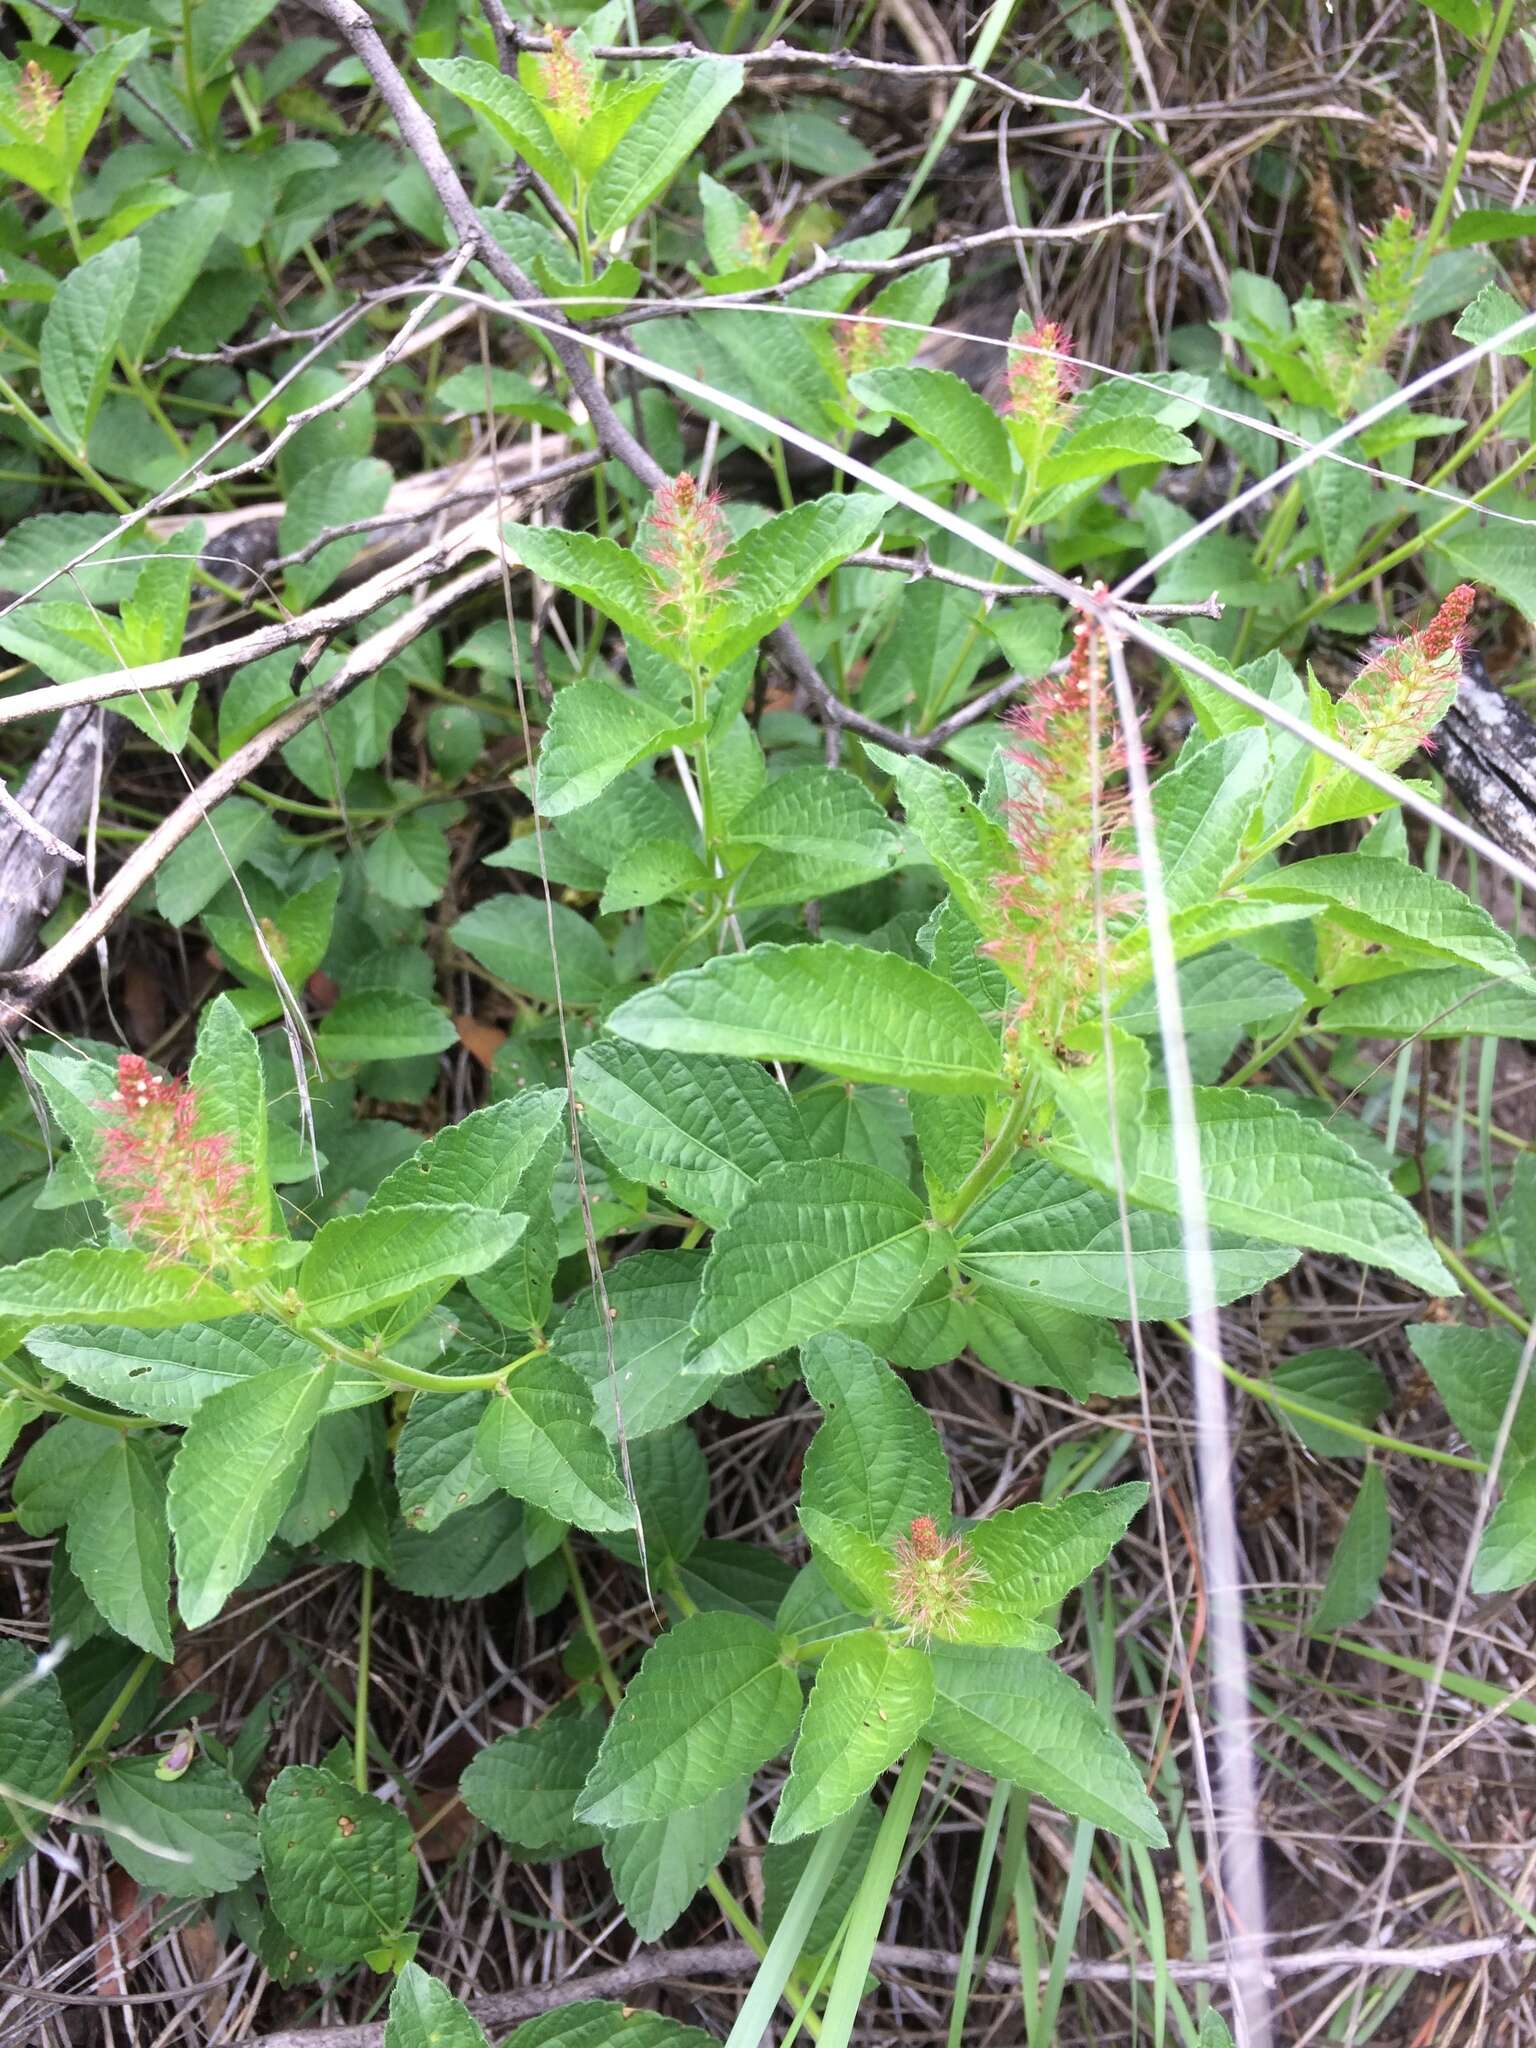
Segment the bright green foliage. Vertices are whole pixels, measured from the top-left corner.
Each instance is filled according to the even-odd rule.
[[[1123,1600],[1115,1562],[1163,1453],[1141,1430],[1138,1330],[1201,1305],[1188,1224],[1197,1173],[1237,1399],[1232,1442],[1287,1430],[1291,1474],[1354,1500],[1283,1619],[1323,1635],[1370,1626],[1421,1422],[1450,1487],[1492,1478],[1471,1591],[1499,1597],[1536,1583],[1536,1384],[1489,1302],[1536,1312],[1536,1166],[1489,1130],[1498,1051],[1536,1041],[1536,972],[1486,872],[1404,818],[1473,641],[1518,650],[1536,611],[1525,475],[1535,344],[1510,270],[1533,209],[1491,200],[1512,157],[1478,143],[1479,186],[1362,228],[1342,297],[1224,264],[1219,322],[1188,305],[1133,362],[1088,366],[1050,306],[1002,319],[991,381],[963,381],[929,334],[968,305],[973,268],[924,246],[926,158],[888,226],[855,233],[855,181],[908,173],[869,149],[880,98],[742,89],[769,36],[831,63],[827,24],[738,5],[683,24],[698,53],[596,56],[655,25],[613,4],[502,36],[501,9],[377,7],[350,48],[279,22],[272,0],[21,10],[17,59],[0,58],[0,167],[20,197],[5,211],[0,594],[18,792],[65,689],[110,698],[84,867],[35,879],[44,956],[22,1069],[0,1080],[0,1452],[26,1557],[22,1636],[0,1640],[0,1875],[53,1827],[99,1830],[103,1854],[178,1915],[217,1897],[220,1936],[363,2014],[352,1966],[392,1973],[384,2048],[487,2048],[471,2012],[415,1963],[419,1838],[440,1787],[390,1745],[399,1662],[299,1634],[328,1765],[284,1768],[281,1687],[237,1730],[192,1691],[198,1629],[286,1626],[288,1583],[333,1585],[391,1650],[402,1601],[478,1600],[509,1687],[453,1736],[483,1741],[459,1787],[494,1856],[588,1859],[572,1899],[658,1942],[766,1836],[764,1936],[789,1922],[854,1994],[884,1904],[859,1889],[899,1857],[880,1820],[901,1762],[999,1782],[1001,1890],[977,1870],[978,1955],[1019,1905],[1029,1797],[1147,1852],[1165,1844],[1145,1757],[1183,1780],[1187,1755],[1126,1709],[1134,1753],[1054,1651],[1116,1699],[1125,1618],[1172,1670],[1184,1615]],[[1522,104],[1508,7],[1431,0],[1459,139]],[[705,2035],[651,2013],[584,2002],[520,2026],[511,2048],[704,2048]],[[1118,54],[1119,11],[1087,7],[1010,76],[1060,114]],[[1350,1298],[1368,1268],[1434,1390],[1330,1341],[1312,1308]],[[1170,623],[1119,614],[1142,734],[1125,734],[1098,592],[1125,578]],[[1451,329],[1474,350],[1449,413],[1393,404]],[[1224,2048],[1225,2023],[1157,1983],[1132,2027]],[[1253,156],[1255,205],[1301,214],[1294,167],[1272,143]],[[557,437],[550,480],[487,500],[488,457],[542,464]],[[1326,439],[1343,443],[1260,505],[1245,488]],[[811,2034],[825,2011],[805,1955],[780,1988]],[[737,1512],[755,1431],[783,1493]],[[982,1468],[1033,1388],[1047,1389],[1002,1477]],[[1430,1040],[1486,1047],[1432,1070]],[[1407,9],[1402,70],[1431,48]]]
[[[290,1765],[270,1786],[259,1817],[262,1866],[272,1908],[292,1942],[316,1965],[345,1965],[395,1944],[404,1932],[416,1896],[417,1874],[409,1823],[403,1813],[347,1786],[325,1769]]]

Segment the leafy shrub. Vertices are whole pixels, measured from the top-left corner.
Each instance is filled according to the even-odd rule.
[[[146,747],[226,780],[121,895],[218,965],[185,1074],[77,1033],[34,1040],[4,1099],[10,1263],[0,1268],[1,1428],[21,1530],[58,1539],[50,1581],[57,1668],[3,1646],[0,1857],[14,1873],[60,1800],[86,1804],[129,1874],[169,1900],[217,1896],[275,1978],[392,1969],[391,2042],[470,2022],[412,1961],[419,1882],[407,1814],[378,1796],[363,1672],[354,1744],[264,1780],[264,1736],[171,1733],[153,1693],[183,1638],[310,1561],[362,1571],[404,1594],[467,1600],[524,1579],[543,1612],[572,1594],[584,1643],[567,1703],[478,1753],[461,1783],[468,1811],[526,1859],[602,1850],[618,1902],[647,1941],[674,1926],[736,1837],[755,1777],[784,1758],[770,1844],[824,1843],[793,1869],[789,1970],[838,1882],[849,1901],[826,2024],[852,2011],[930,1756],[1018,1787],[1144,1851],[1167,1843],[1140,1761],[1053,1653],[1064,1601],[1102,1565],[1147,1500],[1125,1440],[1024,1503],[964,1517],[918,1374],[957,1359],[1083,1405],[1136,1394],[1124,1328],[1197,1310],[1180,1119],[1193,1122],[1216,1302],[1252,1297],[1309,1252],[1375,1269],[1440,1302],[1469,1276],[1414,1203],[1420,1172],[1364,1121],[1278,1083],[1294,1046],[1359,1073],[1354,1047],[1451,1033],[1536,1037],[1536,993],[1522,949],[1410,839],[1401,809],[1435,793],[1397,780],[1454,701],[1476,591],[1536,612],[1513,491],[1422,497],[1414,452],[1462,423],[1410,407],[1394,369],[1405,339],[1447,313],[1483,353],[1521,349],[1519,306],[1398,213],[1370,241],[1361,293],[1336,303],[1236,272],[1226,322],[1178,330],[1175,368],[1129,378],[1086,371],[1058,322],[1017,320],[997,404],[918,354],[952,281],[899,227],[858,237],[803,275],[813,220],[774,231],[697,154],[745,77],[734,60],[599,61],[617,5],[501,64],[486,25],[432,7],[410,37],[409,86],[476,200],[519,158],[515,197],[449,221],[443,188],[379,118],[355,130],[305,80],[330,40],[236,61],[262,6],[194,10],[184,31],[102,10],[94,55],[49,37],[0,77],[0,163],[35,196],[7,217],[6,436],[48,482],[7,481],[0,641],[24,668],[16,715],[95,678]],[[509,276],[606,349],[617,308],[653,381],[613,401],[548,337],[510,366],[403,352],[354,374],[361,329],[325,255],[379,230],[436,257],[464,240],[477,310],[514,321]],[[595,474],[565,524],[490,508],[395,577],[364,562],[403,460],[460,453],[459,419],[489,413],[506,439],[536,427]],[[1529,1404],[1518,1341],[1431,1313],[1412,1341],[1476,1462],[1504,1461],[1472,1585],[1508,1591],[1536,1577]],[[712,1477],[696,1421],[770,1415],[802,1382],[815,1425],[798,1485],[799,1550],[706,1537]],[[1356,1352],[1299,1355],[1257,1388],[1325,1458],[1380,1451],[1381,1378]],[[273,564],[249,597],[263,651],[198,652],[209,598],[245,585],[214,539],[259,470],[283,497]],[[1302,658],[1309,627],[1359,639],[1380,622],[1363,592],[1406,521],[1420,620],[1328,692]],[[1283,484],[1256,535],[1196,526],[1178,480],[1222,452],[1235,486],[1324,441],[1344,447]],[[1386,1494],[1368,1461],[1315,1622],[1333,1629],[1369,1611],[1387,1555]],[[606,1643],[580,1577],[588,1537],[631,1569],[658,1622],[639,1656]],[[444,1122],[438,1081],[477,1004],[501,1019],[482,1106]],[[1190,708],[1182,746],[1125,727],[1121,643],[1131,635],[1142,688]],[[702,224],[696,296],[662,317],[643,265],[671,261],[679,215]],[[260,352],[268,282],[303,260],[317,279]],[[93,943],[70,896],[28,997]],[[515,567],[551,595],[531,633],[523,594],[500,610],[496,528]],[[829,458],[827,488],[793,498],[783,451],[797,440]],[[686,427],[701,412],[730,485],[709,487]],[[1156,562],[1148,618],[1107,582]],[[415,587],[474,556],[476,571],[437,605]],[[364,37],[326,76],[341,91],[369,79]],[[529,709],[546,729],[510,792]],[[1522,1172],[1508,1201],[1521,1244],[1533,1183]],[[592,2006],[593,2041],[641,2035]],[[192,496],[194,525],[144,523]]]

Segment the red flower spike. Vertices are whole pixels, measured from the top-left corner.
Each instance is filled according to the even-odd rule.
[[[118,1089],[110,1100],[98,1105],[104,1112],[97,1172],[121,1226],[160,1256],[176,1259],[192,1256],[209,1263],[223,1263],[241,1243],[259,1236],[261,1229],[245,1164],[232,1158],[228,1134],[199,1132],[200,1104],[187,1080],[163,1080],[137,1055],[122,1055],[117,1064]]]
[[[1070,360],[1073,342],[1067,329],[1055,322],[1038,322],[1024,334],[1016,336],[1010,346],[1007,367],[1007,411],[1043,430],[1059,428],[1082,381],[1079,367]]]
[[[718,574],[718,565],[731,542],[718,491],[701,491],[695,479],[685,472],[660,488],[653,499],[649,517],[651,543],[645,550],[646,557],[662,574],[653,600],[682,638],[693,638],[706,619],[717,597],[732,581]]]
[[[573,119],[586,120],[592,110],[591,82],[587,70],[571,47],[568,32],[553,26],[548,32],[551,48],[538,67],[538,76],[546,99],[552,109]]]
[[[835,334],[835,348],[845,377],[879,367],[884,360],[887,350],[885,330],[875,321],[859,317],[839,321]]]
[[[1459,685],[1466,630],[1476,599],[1475,585],[1463,584],[1450,591],[1427,627],[1392,643],[1367,662],[1336,706],[1339,737],[1366,760],[1381,767],[1395,768],[1418,749],[1431,747],[1430,735],[1454,699]]]
[[[908,1533],[896,1540],[889,1589],[891,1611],[905,1624],[908,1641],[925,1645],[937,1634],[942,1639],[954,1639],[970,1610],[976,1588],[985,1582],[986,1574],[975,1562],[967,1542],[960,1536],[942,1537],[932,1517],[920,1516],[911,1521]]]
[[[1103,677],[1103,638],[1092,617],[1084,613],[1076,626],[1072,653],[1063,673],[1040,680],[1031,701],[1008,716],[1014,741],[1004,749],[1016,769],[1016,793],[1006,805],[1006,822],[1017,865],[995,878],[999,929],[986,945],[1021,993],[1018,1013],[1051,1044],[1074,1022],[1098,986],[1106,919],[1135,907],[1135,892],[1107,885],[1107,876],[1134,864],[1111,843],[1127,821],[1125,799],[1108,785],[1126,767],[1126,747],[1113,733]]]

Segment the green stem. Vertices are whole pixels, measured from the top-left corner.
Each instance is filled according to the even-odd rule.
[[[371,1637],[374,1591],[374,1566],[365,1564],[362,1568],[361,1599],[353,1736],[355,1789],[363,1796],[368,1791],[368,1701],[371,1667]]]
[[[857,1824],[856,1807],[825,1828],[816,1838],[808,1860],[730,2032],[724,2048],[759,2048],[779,2001],[793,1977],[795,1964]]]
[[[153,1422],[145,1419],[111,1414],[87,1408],[66,1396],[35,1385],[4,1362],[0,1362],[0,1382],[44,1411],[125,1432],[156,1427]]]
[[[135,1665],[102,1717],[75,1755],[56,1788],[54,1802],[60,1802],[95,1756],[105,1750],[118,1722],[150,1673],[160,1662],[151,1652],[145,1652]]]
[[[1022,1092],[1011,1101],[995,1138],[960,1187],[946,1203],[934,1206],[937,1221],[946,1224],[957,1223],[989,1188],[1010,1161],[1024,1127],[1029,1107],[1026,1095]]]
[[[1368,1447],[1436,1464],[1482,1474],[1488,1470],[1487,1462],[1414,1444],[1352,1422],[1333,1411],[1323,1410],[1265,1381],[1240,1372],[1217,1353],[1208,1353],[1228,1382],[1255,1399],[1303,1421],[1310,1421]],[[1170,1317],[1165,1325],[1193,1350],[1196,1341],[1185,1323]],[[1450,1257],[1442,1245],[1442,1256]]]
[[[116,488],[98,474],[86,459],[76,454],[54,431],[49,424],[33,411],[4,377],[0,375],[0,397],[29,427],[34,434],[122,516],[131,516],[134,509]]]
[[[582,1629],[598,1663],[600,1681],[611,1706],[617,1709],[622,1700],[622,1688],[603,1644],[595,1615],[590,1603],[570,1539],[566,1536],[561,1545],[561,1554]]]
[[[1435,251],[1450,215],[1481,116],[1501,46],[1510,24],[1514,9],[1514,0],[1502,0],[1486,45],[1458,140],[1441,187],[1440,195],[1421,244],[1421,252],[1415,267],[1415,277],[1421,274]]]
[[[846,2048],[857,2021],[874,1948],[899,1872],[902,1855],[932,1754],[932,1745],[919,1740],[907,1754],[889,1800],[861,1882],[849,1914],[843,1946],[826,2005],[822,2029],[829,2048]]]
[[[337,1362],[354,1365],[395,1386],[432,1394],[447,1394],[500,1389],[510,1375],[543,1353],[543,1347],[536,1347],[492,1372],[462,1376],[431,1373],[354,1347],[323,1328],[300,1321],[281,1295],[263,1284],[254,1289],[251,1298],[276,1319]]]
[[[1510,1324],[1523,1338],[1530,1335],[1531,1325],[1527,1319],[1506,1305],[1472,1270],[1454,1248],[1439,1237],[1433,1237],[1432,1242],[1443,1261],[1450,1268],[1467,1292],[1487,1310]]]

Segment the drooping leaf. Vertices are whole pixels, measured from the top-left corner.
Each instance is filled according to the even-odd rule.
[[[1524,983],[1528,978],[1527,965],[1512,939],[1500,929],[1488,912],[1457,888],[1407,863],[1365,854],[1326,855],[1291,864],[1244,883],[1245,894],[1261,900],[1312,902],[1327,907],[1332,918],[1360,937],[1406,952],[1476,967],[1495,977]]]
[[[168,1613],[170,1574],[165,1481],[158,1463],[140,1434],[114,1430],[112,1440],[86,1474],[69,1516],[68,1547],[71,1564],[95,1607],[116,1632],[163,1661],[171,1661],[172,1645]]]
[[[140,250],[137,239],[128,238],[108,246],[69,274],[55,293],[43,323],[39,344],[39,372],[45,398],[57,429],[75,452],[82,455],[106,388],[115,349],[129,314],[139,276]]]
[[[1391,1526],[1385,1482],[1379,1466],[1371,1462],[1363,1471],[1360,1488],[1336,1545],[1321,1598],[1313,1617],[1313,1629],[1326,1634],[1360,1621],[1369,1614],[1379,1597],[1381,1580],[1390,1556]]]
[[[256,1565],[278,1527],[301,1473],[312,1429],[326,1406],[332,1371],[317,1358],[312,1366],[281,1367],[207,1398],[188,1422],[172,1467],[168,1502],[179,1583],[178,1600],[183,1621],[192,1628],[212,1619]]]
[[[926,1654],[871,1629],[837,1639],[821,1662],[807,1706],[790,1773],[772,1826],[771,1841],[782,1842],[820,1829],[856,1804],[885,1770],[902,1757],[932,1716],[935,1698],[932,1666]]]
[[[686,1056],[618,1041],[601,1041],[580,1051],[572,1065],[582,1113],[598,1137],[608,1158],[619,1170],[658,1189],[675,1206],[714,1225],[725,1221],[752,1192],[763,1172],[776,1165],[810,1156],[795,1102],[766,1069],[750,1061]]]
[[[547,1355],[532,1359],[500,1384],[483,1414],[475,1436],[475,1455],[482,1468],[506,1491],[557,1518],[593,1531],[629,1528],[634,1517],[609,1446],[595,1423],[592,1394],[574,1371],[555,1357]]]
[[[344,1966],[396,1942],[405,1930],[417,1892],[417,1871],[408,1819],[402,1812],[348,1786],[324,1768],[289,1765],[273,1780],[260,1813],[262,1867],[272,1909],[288,1935],[310,1964]]]
[[[659,1940],[675,1923],[725,1854],[740,1828],[750,1781],[742,1778],[699,1804],[657,1819],[608,1830],[602,1854],[616,1895],[633,1929],[643,1942]]]
[[[825,1330],[889,1320],[907,1306],[945,1257],[945,1239],[907,1187],[878,1169],[845,1162],[791,1162],[765,1171],[752,1193],[714,1237],[695,1326],[699,1347],[718,1371],[741,1371]]]
[[[94,1781],[97,1802],[113,1857],[145,1888],[172,1898],[193,1898],[232,1891],[254,1875],[259,1865],[257,1818],[244,1792],[227,1770],[207,1758],[196,1758],[184,1775],[169,1780],[158,1776],[155,1757],[124,1758],[96,1770]]]
[[[963,997],[935,975],[897,954],[824,943],[819,945],[759,946],[744,954],[718,956],[703,967],[681,973],[620,1003],[605,1021],[614,1034],[638,1044],[672,1051],[807,1061],[843,1078],[942,1093],[991,1093],[1001,1082],[997,1041]]]
[[[578,1808],[581,1817],[609,1827],[662,1818],[670,1812],[703,1803],[752,1772],[787,1745],[802,1710],[799,1684],[771,1630],[743,1614],[698,1613],[668,1631],[647,1653],[609,1727]]]
[[[936,1746],[966,1764],[1045,1797],[1066,1812],[1154,1849],[1167,1841],[1134,1759],[1083,1690],[1044,1657],[1016,1649],[936,1645],[932,1657],[937,1702],[925,1733]]]

